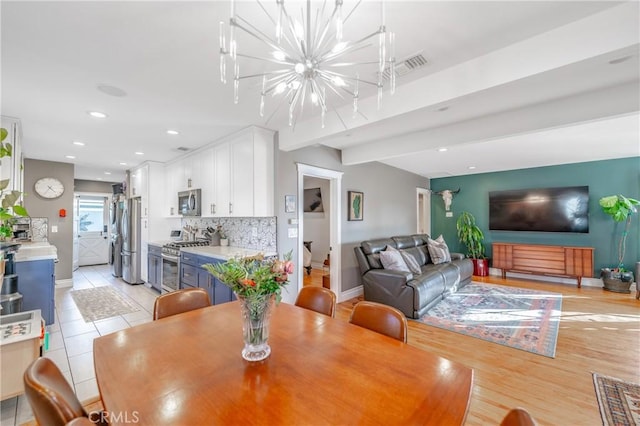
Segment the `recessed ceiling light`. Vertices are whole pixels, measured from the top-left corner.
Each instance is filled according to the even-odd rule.
[[[88,114],[93,117],[96,118],[107,118],[108,116],[108,115],[102,112],[96,111],[89,111]]]
[[[121,162],[118,164],[125,166],[128,164],[125,162]]]
[[[97,177],[96,180],[100,180],[100,181],[104,179],[100,177]]]
[[[614,65],[622,63],[627,61],[632,58],[632,55],[628,55],[630,56],[626,56],[614,59],[609,61],[609,64]]]
[[[111,175],[111,172],[105,171],[104,174],[107,175]]]
[[[98,90],[108,95],[118,97],[124,97],[128,94],[125,91],[117,87],[109,85],[103,84],[101,84],[97,86]]]
[[[136,155],[144,155],[144,152],[136,151],[138,152],[135,152]]]
[[[65,158],[71,159],[75,159],[76,157],[72,155],[66,155]]]
[[[166,133],[170,135],[177,135],[180,133],[176,130],[170,130],[172,129],[166,131]]]
[[[469,170],[473,170],[476,169],[476,166],[469,166],[468,168]]]
[[[85,143],[78,141],[74,141],[73,144],[79,146],[85,146]]]
[[[438,151],[440,152],[444,152],[448,151],[448,148],[447,148],[441,147],[443,148],[439,148]]]

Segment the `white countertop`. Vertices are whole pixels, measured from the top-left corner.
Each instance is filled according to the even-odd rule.
[[[266,252],[254,249],[250,249],[231,246],[201,246],[197,247],[182,248],[181,252],[189,253],[223,260],[227,260],[236,257],[244,257],[253,256],[261,253],[266,257],[277,256],[277,253],[273,252]]]
[[[15,262],[41,260],[57,260],[57,248],[53,245],[47,242],[22,242],[16,253],[14,258]]]
[[[0,317],[0,345],[10,344],[19,342],[30,339],[39,338],[41,334],[41,312],[38,308],[37,310],[23,312],[12,314],[4,315]],[[8,334],[5,338],[5,333]]]

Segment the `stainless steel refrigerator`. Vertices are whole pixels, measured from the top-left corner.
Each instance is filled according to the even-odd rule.
[[[124,207],[122,218],[122,236],[123,240],[122,259],[122,269],[124,281],[130,284],[142,284],[141,273],[141,203],[139,197],[126,200]]]
[[[109,264],[111,265],[112,275],[116,277],[122,277],[122,254],[123,248],[122,225],[122,218],[125,200],[124,196],[120,194],[114,194],[110,212],[111,240],[110,245]]]

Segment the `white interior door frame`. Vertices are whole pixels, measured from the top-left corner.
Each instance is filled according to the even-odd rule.
[[[431,193],[431,190],[417,187],[416,190],[416,212],[417,222],[416,229],[418,233],[425,233],[431,235],[431,220],[430,213],[431,201],[430,197]]]
[[[330,285],[331,289],[337,296],[338,302],[342,301],[341,292],[341,224],[340,217],[342,210],[341,203],[342,199],[341,194],[341,181],[343,172],[322,168],[301,163],[296,163],[298,173],[297,194],[298,237],[297,242],[298,254],[297,265],[303,265],[303,250],[301,250],[304,238],[303,234],[304,226],[304,176],[313,177],[326,179],[330,181],[330,207],[329,211],[330,219],[330,235],[329,239],[330,245]],[[304,271],[304,267],[298,267],[298,292],[302,287]]]

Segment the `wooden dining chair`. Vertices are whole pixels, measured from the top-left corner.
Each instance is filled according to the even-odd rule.
[[[407,322],[406,318],[402,312],[390,306],[378,303],[367,301],[360,301],[355,305],[351,314],[350,323],[378,332],[406,343],[407,341]]]
[[[154,305],[154,310],[153,319],[156,320],[189,311],[206,307],[211,305],[209,295],[207,291],[201,288],[192,288],[179,290],[164,294],[156,298]]]
[[[307,309],[332,317],[335,317],[336,300],[336,295],[331,291],[322,287],[309,286],[301,288],[294,305]]]
[[[48,358],[42,357],[33,361],[26,369],[23,378],[25,389],[25,395],[31,407],[36,420],[39,425],[56,426],[62,426],[79,417],[85,417],[94,424],[102,424],[101,422],[106,416],[101,416],[102,407],[98,397],[86,403],[87,407],[91,407],[91,419],[89,420],[89,413],[78,399],[73,390],[55,363]]]
[[[525,409],[521,408],[512,408],[507,414],[501,422],[500,426],[536,426],[536,423],[530,415]]]

